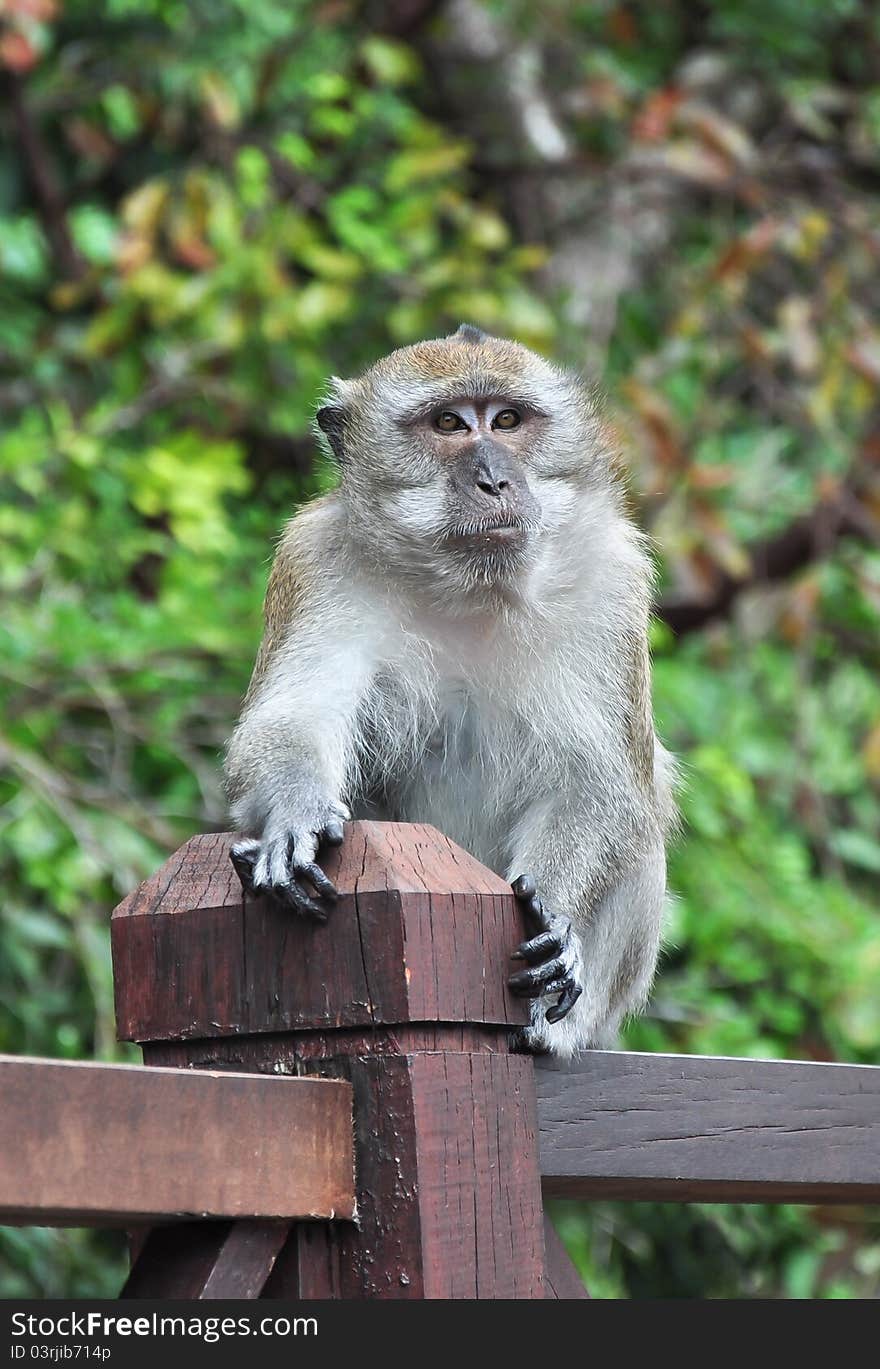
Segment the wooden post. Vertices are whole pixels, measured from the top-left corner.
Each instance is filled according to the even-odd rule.
[[[354,1090],[357,1221],[297,1223],[274,1262],[263,1297],[538,1298],[545,1296],[544,1250],[534,1074],[531,1058],[511,1051],[515,1030],[527,1020],[527,1006],[506,992],[511,953],[526,931],[509,886],[431,827],[360,822],[347,825],[344,845],[326,856],[325,867],[341,893],[326,925],[314,925],[262,899],[244,898],[228,858],[230,835],[195,837],[116,910],[111,924],[119,1037],[141,1042],[147,1064],[347,1078]]]

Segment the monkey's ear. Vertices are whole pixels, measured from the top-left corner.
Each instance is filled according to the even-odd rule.
[[[485,331],[474,325],[466,323],[461,323],[458,328],[455,336],[467,343],[475,344],[479,344],[483,342],[487,339],[488,335]]]
[[[328,405],[319,409],[316,415],[316,419],[318,426],[328,439],[335,458],[341,465],[345,459],[344,439],[345,419],[344,409],[336,405]]]

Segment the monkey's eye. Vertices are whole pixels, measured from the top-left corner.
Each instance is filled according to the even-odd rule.
[[[452,411],[442,411],[435,418],[435,427],[442,432],[453,432],[467,428],[458,414]]]
[[[521,416],[515,409],[506,409],[499,412],[492,423],[492,427],[497,429],[508,430],[515,428],[521,423]]]

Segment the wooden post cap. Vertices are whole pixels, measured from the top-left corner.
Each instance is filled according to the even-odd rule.
[[[346,824],[344,845],[321,854],[322,864],[340,892],[325,924],[317,924],[265,899],[245,896],[228,857],[234,834],[194,836],[114,911],[111,928],[118,1036],[140,1042],[415,1023],[475,1023],[514,1027],[528,1022],[528,1006],[506,990],[511,953],[525,933],[518,905],[506,883],[431,826],[354,821]]]

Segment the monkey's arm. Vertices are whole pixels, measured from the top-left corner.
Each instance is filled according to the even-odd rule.
[[[586,680],[568,696],[579,701],[567,712],[565,730],[545,740],[545,752],[557,757],[556,784],[528,802],[510,834],[508,878],[530,875],[541,906],[534,919],[538,934],[519,948],[527,967],[513,976],[512,988],[535,999],[531,1042],[565,1055],[583,1045],[612,1044],[623,1016],[642,1007],[649,992],[659,951],[666,879],[665,840],[674,823],[674,766],[654,735],[647,642],[647,595],[642,602],[620,604],[620,620],[632,626],[605,644],[606,675],[621,683],[616,691]],[[533,896],[528,888],[520,895],[528,911]],[[590,653],[584,648],[573,659],[581,660]]]
[[[511,988],[535,1000],[531,1043],[565,1055],[583,1045],[610,1044],[624,1015],[644,1006],[658,957],[665,890],[664,816],[662,794],[641,783],[622,754],[614,765],[607,750],[601,762],[595,758],[591,782],[583,786],[580,796],[537,800],[526,808],[512,835],[508,878],[529,875],[532,884],[514,886],[534,920],[538,934],[518,950],[527,967],[513,975]]]
[[[582,1046],[612,1045],[623,1016],[642,1008],[649,992],[659,951],[665,891],[665,855],[662,839],[652,843],[600,893],[591,885],[586,864],[541,871],[542,852],[534,842],[525,847],[514,870],[536,870],[531,886],[537,888],[541,912],[536,921],[539,934],[519,949],[528,967],[512,977],[514,990],[534,999],[533,1024],[529,1034],[531,1044],[565,1055]],[[582,858],[589,854],[589,833],[575,826],[569,830]],[[527,887],[523,901],[528,909],[531,901]]]
[[[338,843],[342,838],[342,821],[350,815],[345,800],[353,764],[354,731],[359,704],[368,686],[373,664],[364,645],[369,638],[355,603],[332,582],[322,585],[321,572],[311,572],[298,544],[296,519],[280,547],[270,579],[265,606],[266,629],[244,708],[227,750],[225,770],[232,819],[248,836],[233,849],[233,861],[244,883],[314,917],[325,918],[326,911],[307,886],[326,899],[335,897],[334,887],[314,861],[320,841]]]

